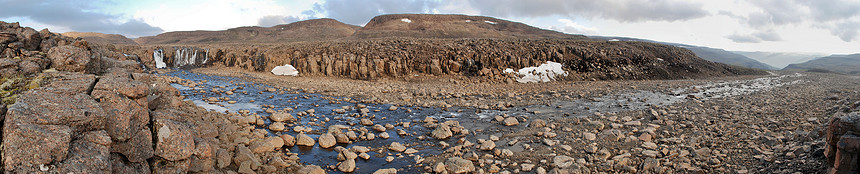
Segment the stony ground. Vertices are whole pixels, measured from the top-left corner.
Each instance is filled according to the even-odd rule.
[[[540,114],[497,117],[495,120],[453,124],[428,122],[417,122],[434,127],[468,127],[467,133],[455,132],[451,139],[461,139],[455,144],[437,145],[445,148],[445,154],[425,158],[418,166],[429,172],[436,171],[442,173],[458,170],[471,170],[487,172],[547,172],[596,173],[600,172],[643,173],[822,173],[824,164],[821,130],[835,108],[860,100],[860,77],[826,74],[804,73],[794,80],[800,82],[748,94],[722,98],[698,99],[694,96],[687,101],[666,106],[656,106],[643,110],[591,114],[585,117],[566,117],[555,113],[565,112],[563,107],[552,114]],[[527,109],[531,106],[550,106],[561,101],[585,99],[637,90],[672,93],[671,89],[735,80],[754,79],[762,76],[743,76],[697,80],[627,81],[602,81],[556,82],[541,84],[490,84],[463,77],[416,76],[408,78],[370,81],[361,81],[327,77],[283,77],[222,68],[204,68],[193,71],[208,74],[241,77],[251,81],[287,88],[302,89],[309,92],[348,97],[368,103],[391,103],[405,105],[447,107],[459,106],[489,109]],[[509,124],[510,118],[521,124]]]

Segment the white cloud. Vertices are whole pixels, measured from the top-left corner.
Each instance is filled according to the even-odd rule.
[[[596,34],[598,33],[598,29],[593,27],[589,27],[581,25],[569,19],[558,19],[557,21],[563,24],[563,26],[557,27],[553,26],[549,27],[550,29],[570,34],[582,34],[591,35]]]
[[[133,14],[134,18],[142,19],[147,23],[159,27],[167,31],[213,30],[220,30],[243,26],[256,26],[261,18],[268,16],[288,15],[292,14],[299,15],[301,11],[291,11],[273,1],[265,0],[239,1],[240,0],[211,0],[213,1],[193,2],[171,2],[168,4],[161,4],[157,8],[140,10]]]

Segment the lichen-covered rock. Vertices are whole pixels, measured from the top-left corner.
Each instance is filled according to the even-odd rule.
[[[154,156],[154,153],[152,137],[150,129],[147,127],[139,130],[136,134],[126,141],[122,142],[115,142],[111,147],[111,152],[116,152],[120,153],[126,157],[128,161],[137,163],[138,162],[146,162],[146,160]]]
[[[149,113],[149,109],[142,106],[137,102],[115,92],[103,90],[95,90],[92,95],[96,98],[106,113],[111,116],[107,118],[106,129],[114,141],[122,142],[127,140],[133,136],[140,130],[146,127],[150,120]]]

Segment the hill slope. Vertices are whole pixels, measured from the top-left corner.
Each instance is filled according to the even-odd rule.
[[[318,40],[329,40],[342,38],[350,36],[361,27],[345,24],[333,19],[313,19],[282,25],[278,25],[271,27],[242,27],[219,31],[182,31],[162,33],[156,36],[141,37],[135,40],[137,43],[144,44],[200,44],[223,43],[271,43]]]
[[[622,37],[593,36],[589,36],[590,38],[595,39],[603,40],[622,41],[637,41],[646,42],[657,43],[675,46],[685,48],[690,50],[696,54],[697,56],[710,61],[745,67],[752,68],[770,70],[776,70],[780,69],[750,58],[745,56],[721,49],[698,46],[689,45],[676,43],[662,42],[643,39]]]
[[[78,37],[93,43],[110,44],[138,44],[130,39],[122,35],[116,34],[107,34],[91,32],[67,32],[60,35],[70,37],[74,37],[72,38]]]
[[[833,55],[819,58],[808,61],[803,63],[797,64],[791,64],[784,68],[784,70],[806,70],[811,71],[832,72],[855,75],[860,75],[860,54],[852,54],[850,55]]]
[[[550,38],[561,39],[588,39],[581,35],[570,35],[555,31],[541,29],[524,24],[490,17],[477,16],[457,15],[417,14],[392,14],[377,16],[370,20],[365,26],[355,33],[353,37],[358,38],[404,37],[423,38],[492,38],[515,39]]]

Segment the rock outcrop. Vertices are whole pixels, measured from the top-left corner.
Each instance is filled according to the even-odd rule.
[[[860,172],[860,102],[856,102],[851,106],[847,106],[846,111],[837,112],[828,124],[826,128],[824,153],[827,160],[827,173],[856,173]]]

